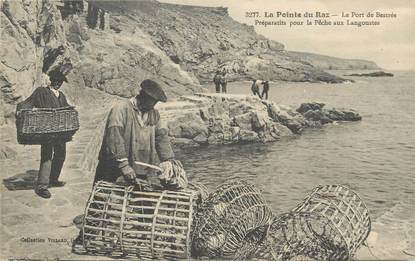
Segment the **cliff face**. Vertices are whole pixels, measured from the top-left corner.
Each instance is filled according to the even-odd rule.
[[[3,1],[1,8],[0,16],[2,29],[1,34],[1,44],[0,55],[1,59],[0,68],[0,115],[0,125],[4,122],[4,118],[13,113],[15,104],[23,98],[28,96],[33,90],[35,86],[41,85],[42,76],[42,70],[46,71],[52,67],[57,67],[61,66],[67,55],[67,48],[65,36],[63,32],[63,25],[59,11],[49,1],[35,0],[30,1]]]
[[[69,81],[67,87],[80,89],[76,93],[82,93],[82,88],[89,87],[122,97],[130,97],[137,93],[139,83],[146,78],[155,78],[162,83],[168,96],[172,97],[202,91],[201,83],[210,82],[216,70],[226,70],[230,80],[236,80],[256,78],[273,80],[341,82],[342,79],[324,72],[303,59],[285,51],[282,44],[267,39],[255,33],[254,28],[234,21],[228,14],[226,8],[218,8],[172,5],[147,0],[135,1],[78,1],[74,8],[74,1],[63,2],[47,0],[4,0],[1,6],[1,45],[7,47],[0,50],[0,99],[0,125],[4,123],[6,118],[13,115],[16,103],[27,97],[35,88],[44,84],[42,80],[51,68],[64,68],[67,62],[74,67],[67,77]]]
[[[76,31],[79,29],[86,34],[86,40],[73,36],[73,38],[67,37],[77,49],[75,67],[79,81],[79,85],[98,89],[108,93],[124,97],[130,97],[137,94],[139,83],[146,78],[154,78],[163,83],[166,92],[169,97],[201,90],[198,80],[191,74],[181,69],[178,65],[174,63],[149,39],[143,31],[138,28],[132,28],[126,29],[118,33],[111,31],[104,31],[87,29],[85,30],[82,24],[82,17],[73,17],[71,21],[67,21],[69,35],[71,30]]]
[[[289,55],[294,58],[300,59],[309,63],[314,66],[323,70],[369,70],[380,69],[377,64],[371,61],[356,59],[346,59],[338,58],[324,55],[302,52],[297,52],[289,51]]]
[[[284,46],[277,42],[269,40],[255,33],[254,28],[234,21],[228,14],[226,8],[218,8],[176,5],[145,1],[133,2],[105,1],[94,1],[93,3],[111,14],[111,28],[122,32],[134,28],[139,28],[148,35],[150,40],[173,62],[179,65],[181,69],[196,76],[201,83],[210,82],[215,71],[219,69],[225,69],[228,73],[229,79],[234,80],[257,78],[275,80],[300,81],[316,81],[341,82],[341,79],[326,73],[301,60],[294,59],[284,50]]]

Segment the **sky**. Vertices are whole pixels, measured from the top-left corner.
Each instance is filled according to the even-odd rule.
[[[229,15],[237,21],[250,25],[254,25],[256,32],[285,45],[287,50],[309,52],[328,55],[343,58],[364,59],[376,62],[380,67],[391,70],[415,70],[415,0],[159,0],[162,2],[203,6],[221,6],[228,7]],[[377,21],[381,24],[374,26],[364,26],[360,27],[349,25],[340,26],[336,25],[320,26],[314,25],[315,18],[276,18],[276,12],[295,12],[299,13],[310,12],[314,14],[318,12],[330,14],[329,21],[340,20],[344,22],[349,21]],[[350,18],[342,17],[342,12],[351,16],[351,12],[362,13],[366,16],[368,12],[388,14],[395,13],[397,18],[378,18],[356,17]],[[288,25],[262,26],[253,24],[256,20],[275,21],[284,20]],[[304,21],[308,19],[313,23],[313,25],[288,26],[290,21]],[[246,17],[246,12],[259,12],[261,18]],[[264,18],[264,12],[273,13],[274,17]]]

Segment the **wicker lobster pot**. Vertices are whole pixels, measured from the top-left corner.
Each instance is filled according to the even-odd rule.
[[[202,256],[225,258],[232,258],[243,259],[255,249],[257,244],[264,239],[272,216],[271,210],[266,203],[259,190],[252,185],[241,180],[224,183],[202,203],[196,215],[192,241],[192,247],[193,255],[197,257]]]
[[[191,191],[137,191],[133,186],[125,187],[101,181],[95,185],[86,207],[82,231],[83,239],[83,246],[88,253],[98,255],[107,255],[115,257],[133,257],[141,260],[152,259],[173,259],[190,257],[190,236],[195,193]]]
[[[300,256],[304,256],[318,260],[347,260],[351,259],[357,250],[368,236],[370,232],[371,224],[368,209],[358,195],[347,187],[339,185],[328,185],[315,188],[312,192],[302,203],[289,213],[281,215],[274,219],[268,234],[266,242],[259,250],[259,256],[267,257],[273,260],[288,260]]]
[[[79,128],[79,123],[78,112],[72,107],[63,107],[61,108],[39,108],[34,111],[31,109],[25,109],[19,110],[19,113],[16,119],[17,139],[19,144],[33,145],[46,143],[55,140],[64,141],[62,142],[70,141],[75,133]]]

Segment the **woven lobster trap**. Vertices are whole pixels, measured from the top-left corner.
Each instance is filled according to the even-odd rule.
[[[131,257],[142,260],[157,259],[174,259],[190,257],[190,237],[194,203],[196,197],[194,192],[189,190],[183,191],[140,191],[133,186],[125,187],[101,181],[95,185],[87,204],[84,217],[82,232],[82,237],[83,246],[87,253],[97,255],[105,255],[115,257]]]
[[[198,206],[209,197],[209,191],[207,187],[203,184],[199,182],[189,182],[187,187],[186,190],[194,191],[196,193],[197,197],[197,204]]]
[[[220,258],[228,258],[243,259],[256,249],[257,245],[264,239],[271,220],[272,214],[261,193],[256,187],[242,180],[237,180],[222,184],[200,205],[195,218],[195,222],[192,239],[192,254],[197,257],[204,256]]]
[[[19,144],[31,145],[47,143],[54,140],[65,141],[70,141],[75,133],[79,128],[79,120],[78,113],[74,107],[64,107],[60,108],[37,108],[36,110],[28,109],[23,109],[18,111],[18,116],[16,116],[17,139]]]
[[[289,260],[301,256],[317,260],[348,260],[352,258],[356,251],[368,237],[371,227],[371,223],[368,209],[359,196],[353,191],[345,186],[337,185],[318,186],[306,198],[303,202],[289,213],[284,214],[274,218],[267,237],[266,243],[261,246],[257,253],[258,256],[267,257],[273,260]]]

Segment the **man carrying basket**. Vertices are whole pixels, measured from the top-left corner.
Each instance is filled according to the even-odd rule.
[[[61,187],[65,185],[65,182],[58,180],[66,157],[66,140],[52,139],[41,144],[41,155],[40,166],[37,179],[35,186],[35,193],[41,197],[46,198],[50,198],[51,194],[48,189],[48,187]],[[64,94],[58,89],[62,86],[63,82],[67,80],[64,74],[58,70],[55,70],[48,73],[50,82],[47,87],[38,87],[32,94],[32,95],[19,105],[19,109],[32,108],[35,110],[38,108],[54,108],[69,107],[69,105]]]

